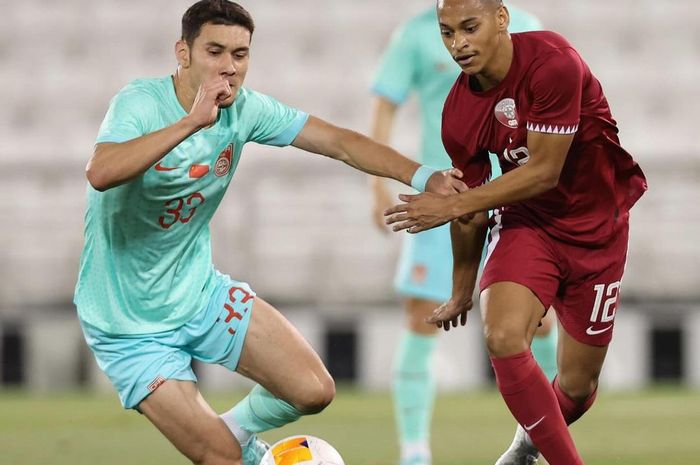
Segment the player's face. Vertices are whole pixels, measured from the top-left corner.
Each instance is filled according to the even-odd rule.
[[[248,69],[251,37],[250,31],[241,26],[233,25],[221,25],[205,24],[191,46],[182,52],[186,56],[183,63],[182,56],[178,54],[180,63],[189,75],[189,80],[195,92],[202,83],[219,77],[228,81],[231,87],[232,95],[218,106],[227,107],[231,105],[244,81]]]
[[[478,0],[439,0],[437,7],[438,18],[443,41],[448,50],[464,72],[471,75],[482,73],[496,55],[500,47],[502,35],[507,32],[508,20],[508,13],[505,7],[494,7],[491,3]]]

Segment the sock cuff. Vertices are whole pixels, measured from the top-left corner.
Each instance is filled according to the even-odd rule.
[[[582,405],[582,408],[584,412],[588,410],[596,400],[598,388],[596,387],[592,393],[587,398]]]
[[[231,411],[234,421],[239,424],[241,428],[253,433],[258,433],[282,426],[295,421],[303,414],[294,407],[294,406],[282,399],[276,398],[268,391],[258,384],[252,389],[250,393],[235,406]]]
[[[552,382],[552,386],[561,408],[563,413],[566,418],[569,412],[573,412],[577,407],[577,405],[572,398],[569,397],[561,388],[558,382],[558,375]]]
[[[552,386],[560,406],[563,415],[567,423],[570,424],[574,422],[584,414],[593,404],[597,396],[597,388],[587,397],[583,403],[579,404],[577,403],[563,391],[559,385],[557,375],[552,382]]]
[[[520,353],[506,357],[498,357],[490,356],[491,363],[493,367],[499,389],[504,394],[515,394],[527,388],[532,383],[533,379],[544,375],[539,368],[536,361],[533,356],[531,350],[528,349]]]

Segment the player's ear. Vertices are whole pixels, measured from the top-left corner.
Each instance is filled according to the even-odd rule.
[[[175,52],[178,63],[182,68],[188,68],[190,64],[190,56],[189,47],[185,40],[181,39],[176,42],[175,47]]]
[[[509,25],[510,19],[509,11],[505,5],[502,5],[499,9],[497,13],[497,19],[499,31],[507,31]]]

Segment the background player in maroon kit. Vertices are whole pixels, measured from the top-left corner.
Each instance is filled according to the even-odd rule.
[[[416,233],[451,221],[454,256],[454,281],[452,298],[434,312],[430,320],[445,329],[466,323],[487,225],[486,210],[495,209],[486,264],[480,284],[485,337],[501,395],[521,427],[512,447],[498,460],[498,465],[535,463],[539,450],[551,465],[583,465],[567,427],[587,410],[594,401],[599,376],[611,337],[627,249],[628,211],[647,187],[642,170],[619,144],[617,128],[600,85],[580,56],[565,39],[553,32],[508,33],[509,14],[500,0],[439,0],[438,14],[443,41],[463,71],[450,92],[443,111],[443,142],[455,166],[462,170],[470,190],[450,197],[430,194],[400,196],[405,203],[387,210],[388,221],[396,229]],[[528,349],[536,328],[550,304],[556,309],[561,324],[558,353],[558,377],[550,385]],[[497,153],[504,175],[490,183],[488,152]]]

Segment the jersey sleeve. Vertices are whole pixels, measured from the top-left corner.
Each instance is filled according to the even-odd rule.
[[[112,142],[117,143],[128,141],[152,132],[151,124],[157,113],[157,106],[156,99],[143,88],[130,84],[120,91],[110,102],[109,107],[99,130],[96,143]]]
[[[415,49],[415,34],[409,34],[409,24],[407,23],[395,30],[388,46],[384,52],[373,80],[371,89],[373,94],[386,98],[397,105],[402,104],[407,98],[416,77],[416,70],[417,53]]]
[[[542,64],[534,70],[530,82],[530,92],[532,103],[527,119],[527,127],[528,131],[556,134],[574,134],[578,129],[580,119],[584,69],[580,58],[573,49],[561,49],[546,56],[541,60]]]
[[[255,120],[247,140],[266,145],[277,146],[286,146],[292,143],[308,120],[308,114],[304,112],[286,105],[269,96],[249,90],[245,107],[248,113]]]

